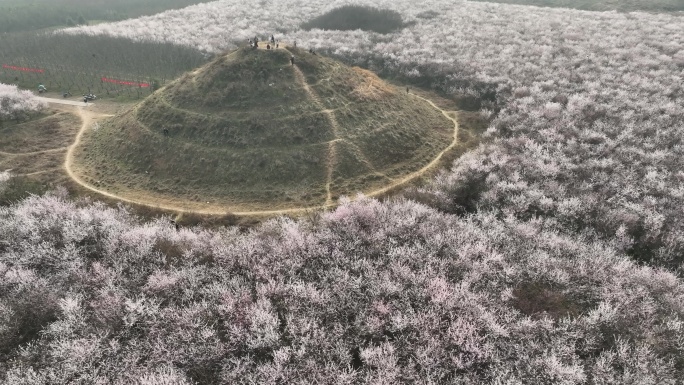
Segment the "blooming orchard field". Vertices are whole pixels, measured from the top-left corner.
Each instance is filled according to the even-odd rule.
[[[257,8],[234,1],[221,1],[141,19],[70,30],[175,42],[216,52],[255,36],[271,35],[388,73],[428,80],[437,89],[484,98],[481,113],[492,119],[484,143],[426,186],[406,193],[411,200],[344,202],[337,210],[304,220],[275,219],[243,234],[239,230],[175,229],[165,220],[143,223],[121,209],[65,199],[59,192],[0,208],[0,312],[0,374],[0,384],[93,383],[182,384],[262,383],[579,384],[680,384],[684,374],[684,215],[684,19],[670,15],[600,13],[468,2],[400,0],[362,3],[395,10],[414,23],[397,33],[382,35],[364,32],[299,31],[297,25],[344,2],[302,1],[262,2]]]
[[[168,220],[141,223],[125,211],[82,202],[69,202],[60,193],[28,199],[9,208],[0,208],[0,355],[0,385],[77,383],[146,384],[267,384],[288,383],[353,384],[436,383],[495,384],[673,384],[682,377],[684,284],[671,273],[634,264],[607,244],[543,229],[540,223],[498,218],[486,212],[462,218],[409,201],[386,203],[366,199],[346,204],[312,221],[273,220],[243,235],[237,228],[215,231],[197,228],[175,230]]]
[[[498,90],[495,103],[482,113],[495,116],[488,133],[492,141],[457,162],[453,171],[438,179],[439,190],[458,190],[469,196],[443,205],[473,207],[523,219],[541,218],[553,227],[560,226],[608,239],[618,239],[622,249],[638,259],[680,270],[684,261],[684,224],[681,219],[684,202],[684,70],[684,18],[665,14],[593,12],[451,1],[425,1],[418,8],[413,1],[365,2],[400,12],[406,20],[417,22],[398,33],[383,35],[361,31],[301,31],[296,28],[301,22],[343,3],[317,1],[266,2],[256,11],[232,1],[219,1],[145,18],[72,30],[90,33],[104,33],[146,39],[161,39],[217,51],[249,37],[274,33],[288,42],[296,39],[301,46],[324,50],[381,71],[400,72],[409,77],[430,76],[442,81],[438,86],[450,92],[482,96],[482,83]]]

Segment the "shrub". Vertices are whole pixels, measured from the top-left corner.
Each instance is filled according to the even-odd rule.
[[[37,113],[47,107],[47,103],[40,101],[29,91],[23,91],[18,89],[17,86],[4,84],[0,83],[0,121],[5,120],[15,120],[27,118],[27,117]]]
[[[4,172],[6,173],[0,173],[0,206],[4,206],[21,200],[32,194],[42,194],[47,191],[47,187],[43,184],[27,177],[17,176],[9,177],[10,173]],[[2,176],[8,176],[5,178]]]

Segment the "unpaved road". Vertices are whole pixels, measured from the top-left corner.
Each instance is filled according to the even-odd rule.
[[[82,101],[77,101],[66,99],[49,98],[38,96],[36,96],[36,98],[42,101],[49,103],[66,105],[79,106],[88,106],[96,104],[94,103],[85,103]]]
[[[315,210],[326,209],[336,207],[336,203],[328,201],[325,205],[275,210],[265,210],[232,212],[228,207],[222,208],[190,209],[168,204],[164,204],[159,201],[153,202],[148,200],[127,198],[101,190],[86,183],[72,171],[74,150],[78,147],[84,134],[95,119],[112,116],[84,109],[85,104],[61,99],[41,98],[49,103],[72,105],[80,106],[76,109],[78,116],[82,119],[82,124],[74,141],[68,148],[64,163],[64,168],[69,177],[76,183],[89,190],[110,198],[125,202],[154,208],[182,213],[188,213],[210,215],[220,215],[231,214],[241,216],[274,216],[286,214],[301,214]],[[412,94],[415,97],[427,102],[454,123],[453,141],[428,164],[419,170],[393,182],[382,188],[365,193],[366,196],[374,197],[380,195],[420,177],[432,168],[438,164],[444,154],[455,147],[458,143],[458,136],[459,126],[456,118],[449,115],[450,111],[446,111],[440,108],[428,99]],[[455,110],[450,112],[456,114]]]

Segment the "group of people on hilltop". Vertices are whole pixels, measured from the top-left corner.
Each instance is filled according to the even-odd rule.
[[[271,35],[269,41],[266,46],[267,50],[280,48],[279,47],[280,40],[276,40],[274,36],[275,35]],[[260,46],[258,46],[259,40],[257,36],[255,36],[254,39],[248,39],[248,43],[249,43],[251,48],[256,49]]]
[[[255,39],[248,39],[248,40],[250,47],[255,49],[258,48],[258,41],[259,43],[258,37],[253,38]]]
[[[266,46],[266,50],[278,49],[280,44],[280,40],[275,39],[274,35],[271,35],[269,41]],[[259,40],[258,35],[252,39],[248,39],[249,44],[252,49],[256,49],[260,47],[258,46]],[[290,59],[291,65],[295,66],[294,65],[295,61],[295,56],[291,55]],[[295,49],[297,44],[295,39],[294,44]],[[315,53],[311,50],[309,51],[315,55]]]

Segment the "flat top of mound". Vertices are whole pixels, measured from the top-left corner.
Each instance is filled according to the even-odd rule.
[[[82,144],[75,152],[74,170],[93,187],[125,197],[146,201],[174,203],[178,207],[224,207],[228,211],[318,206],[330,204],[339,196],[371,191],[391,184],[427,165],[451,143],[454,136],[454,123],[427,101],[383,81],[369,71],[348,67],[334,60],[293,48],[270,50],[243,48],[223,56],[164,87],[132,109],[117,116],[84,136]],[[295,66],[289,61],[295,55]]]

